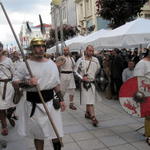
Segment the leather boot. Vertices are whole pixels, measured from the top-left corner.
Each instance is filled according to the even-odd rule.
[[[60,142],[53,142],[52,141],[54,150],[61,150],[61,146]]]

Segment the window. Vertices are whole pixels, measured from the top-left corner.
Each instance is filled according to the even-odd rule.
[[[86,15],[89,16],[90,16],[92,12],[91,8],[92,9],[91,5],[92,7],[91,2],[91,0],[86,0]]]
[[[63,7],[62,10],[62,16],[63,20],[66,19],[66,7]]]
[[[83,19],[83,4],[81,2],[79,9],[79,15],[80,17],[78,18]]]
[[[150,19],[150,14],[146,14],[144,15],[145,17],[146,18]]]

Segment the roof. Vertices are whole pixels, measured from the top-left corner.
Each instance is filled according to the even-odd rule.
[[[52,25],[50,24],[43,24],[44,27],[52,27]],[[32,27],[36,28],[40,28],[42,26],[40,25],[37,25]]]

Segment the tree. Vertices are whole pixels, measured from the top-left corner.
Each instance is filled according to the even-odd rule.
[[[70,38],[75,36],[79,32],[76,26],[73,26],[65,24],[64,23],[63,28],[64,40],[66,40]],[[50,32],[50,38],[47,42],[47,47],[49,47],[49,48],[55,45],[56,42],[55,37],[55,29],[51,29]],[[58,37],[59,41],[61,40],[61,36],[60,27],[57,28],[58,33]]]
[[[128,21],[130,21],[132,20],[139,15],[140,15],[141,11],[141,9],[143,6],[148,0],[98,0],[96,1],[97,13],[99,15],[103,17],[101,18],[103,18],[110,21],[110,22],[109,26],[114,29],[115,28],[124,24]]]

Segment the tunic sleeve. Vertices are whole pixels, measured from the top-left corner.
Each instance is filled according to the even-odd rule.
[[[144,65],[143,61],[141,61],[135,66],[133,75],[136,76],[144,76],[145,72],[144,67],[145,69],[145,63]]]

